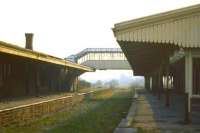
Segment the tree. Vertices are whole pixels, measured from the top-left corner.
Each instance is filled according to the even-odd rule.
[[[108,82],[109,86],[109,88],[114,89],[112,88],[117,88],[118,84],[119,85],[118,81],[113,79],[114,80],[112,80]]]
[[[103,86],[103,84],[101,80],[100,80],[96,81],[96,83],[94,85],[95,88],[102,88]]]
[[[80,89],[89,88],[91,87],[91,83],[85,80],[81,79],[79,81],[79,87]]]

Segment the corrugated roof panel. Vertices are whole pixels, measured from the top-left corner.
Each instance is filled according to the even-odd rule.
[[[151,25],[148,27],[143,27],[136,29],[131,28],[130,30],[115,32],[117,40],[120,41],[126,41],[145,42],[160,42],[158,43],[164,42],[174,44],[178,44],[179,46],[188,47],[200,47],[200,38],[198,37],[200,29],[200,14],[197,15],[199,16],[192,16],[185,18],[178,19],[174,21],[166,22],[161,22],[158,24]]]
[[[130,32],[130,36],[129,37],[131,41],[134,41],[134,32]]]
[[[133,40],[136,41],[137,41],[137,31],[132,31],[134,32],[134,36]]]
[[[194,43],[196,47],[198,46],[199,42],[197,41],[199,37],[200,33],[200,30],[198,28],[199,25],[197,24],[200,24],[200,17],[195,16],[194,24],[195,22],[196,24],[194,26],[194,35],[193,33],[194,39]]]
[[[114,29],[113,30],[115,33],[117,40],[120,41],[142,42],[156,42],[163,43],[163,42],[172,44],[177,45],[181,47],[200,47],[200,36],[199,38],[200,30],[200,4],[195,6],[182,9],[176,10],[167,15],[167,13],[160,14],[147,17],[139,19],[126,22],[118,24],[116,24]]]

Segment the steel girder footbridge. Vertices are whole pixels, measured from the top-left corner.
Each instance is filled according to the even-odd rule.
[[[98,69],[99,70],[104,70],[108,69],[115,70],[130,70],[131,68],[128,61],[127,60],[124,54],[120,48],[87,48],[82,51],[74,55],[70,55],[70,56],[64,59],[79,63],[80,64]]]

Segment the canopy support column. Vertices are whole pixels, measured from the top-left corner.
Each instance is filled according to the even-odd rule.
[[[168,56],[165,60],[165,67],[166,65],[165,69],[166,83],[165,98],[165,106],[168,107],[170,106],[170,88],[169,90],[170,87],[169,82],[170,74],[169,70],[170,72],[169,68],[170,70],[169,66],[170,68],[169,63],[169,58]]]
[[[158,72],[158,100],[162,99],[161,98],[161,92],[163,87],[162,86],[162,76],[163,78],[162,67],[164,65],[161,65]]]
[[[157,86],[158,82],[157,83],[158,79],[158,76],[155,72],[152,77],[152,87],[153,95],[156,96],[158,89],[158,84]]]
[[[170,96],[169,92],[170,94],[169,89],[169,64],[167,64],[166,69],[166,74],[167,82],[166,86],[167,84],[165,95],[166,93],[166,101],[165,106],[168,107],[170,106]]]
[[[145,88],[146,90],[150,90],[150,76],[145,76]]]
[[[193,73],[192,59],[192,55],[191,51],[192,53],[191,49],[187,49],[189,50],[186,50],[185,55],[185,121],[186,123],[190,123],[191,121],[191,115],[190,117],[191,109],[191,100],[190,100],[192,93]]]

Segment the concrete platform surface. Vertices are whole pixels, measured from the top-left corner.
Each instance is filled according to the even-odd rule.
[[[137,133],[137,130],[132,128],[116,128],[114,132],[115,133]]]
[[[199,117],[195,115],[192,116],[192,123],[188,125],[184,123],[184,98],[182,95],[178,94],[172,94],[170,97],[170,107],[166,107],[165,104],[165,97],[166,96],[162,95],[160,101],[157,96],[153,96],[152,94],[144,90],[139,92],[139,96],[137,100],[137,106],[136,113],[134,119],[134,123],[130,126],[136,128],[140,128],[147,132],[151,132],[152,131],[158,133],[156,132],[162,133],[169,132],[173,132],[180,133],[178,132],[189,133],[200,133],[200,117]]]

